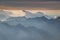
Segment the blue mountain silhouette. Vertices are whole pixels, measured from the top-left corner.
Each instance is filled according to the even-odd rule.
[[[11,17],[8,19],[7,20],[7,21],[0,22],[0,31],[1,35],[0,33],[1,37],[0,35],[0,40],[60,40],[60,30],[59,32],[60,28],[60,17],[59,17],[56,19],[47,19],[47,18],[43,16],[43,17],[30,18],[22,17]]]
[[[59,17],[56,19],[48,19],[44,16],[31,18],[26,18],[25,16],[23,17],[10,17],[5,21],[0,21],[0,40],[60,40],[60,17]]]

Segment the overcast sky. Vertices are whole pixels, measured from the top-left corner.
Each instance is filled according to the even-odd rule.
[[[0,0],[1,1],[60,1],[60,0]]]
[[[15,10],[34,10],[35,13],[35,10],[42,10],[42,11],[45,11],[47,14],[56,14],[57,15],[57,14],[60,15],[60,1],[59,0],[0,0],[0,9],[8,9],[8,10],[13,10],[13,13],[17,14],[17,13],[15,13]],[[53,10],[53,11],[50,11]],[[47,11],[46,11],[47,10]],[[49,11],[48,10],[49,10]],[[12,11],[11,11],[12,12]],[[18,11],[17,11],[18,12]],[[20,11],[19,11],[20,12]],[[32,12],[33,12],[33,11]],[[22,13],[22,12],[21,12]]]
[[[60,2],[55,2],[57,1],[53,2],[52,1],[50,2],[30,2],[24,1],[26,2],[22,2],[18,1],[20,2],[12,1],[3,1],[5,2],[0,2],[0,9],[49,9],[56,10],[60,10]]]

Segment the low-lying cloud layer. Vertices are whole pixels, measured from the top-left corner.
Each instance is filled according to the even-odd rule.
[[[23,10],[24,13],[25,11],[25,17],[28,18],[32,18],[39,17],[43,17],[43,16],[47,18],[48,19],[55,19],[59,16],[53,15],[46,15],[45,13],[41,12],[32,13],[28,11]]]
[[[9,14],[10,16],[9,12],[0,11],[0,21],[5,21],[8,17],[9,19]]]
[[[25,15],[24,17],[29,18],[34,18],[39,17],[43,17],[43,16],[47,18],[48,19],[55,19],[59,16],[55,15],[47,15],[42,12],[38,12],[34,13],[24,10],[21,11],[26,14]],[[3,20],[1,21],[5,20],[10,17],[14,17],[13,16],[9,16],[13,13],[6,11],[0,11],[0,16],[1,14],[0,19],[1,20]],[[17,15],[16,17],[18,17]],[[23,16],[22,15],[22,17],[23,17]]]

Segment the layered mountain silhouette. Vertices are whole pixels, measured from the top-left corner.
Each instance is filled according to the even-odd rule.
[[[44,16],[39,17],[38,15],[38,17],[28,18],[27,19],[24,15],[24,17],[10,17],[7,19],[5,20],[7,21],[0,21],[0,40],[60,40],[60,17],[59,17],[55,19],[48,19]]]
[[[60,30],[59,32],[60,28],[60,17],[56,19],[50,19],[50,20],[44,17],[39,17],[26,19],[25,17],[20,18],[22,17],[12,17],[8,19],[6,20],[8,21],[0,22],[0,30],[1,28],[0,32],[1,32],[3,37],[1,38],[5,38],[0,40],[6,40],[4,39],[9,40],[7,39],[12,40],[60,40],[59,36],[60,38]]]

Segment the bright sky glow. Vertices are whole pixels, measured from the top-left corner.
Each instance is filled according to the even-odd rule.
[[[40,12],[42,12],[47,15],[53,15],[60,16],[60,10],[26,10],[33,13]],[[25,16],[25,13],[21,10],[3,10],[6,11],[11,12],[11,16]]]

